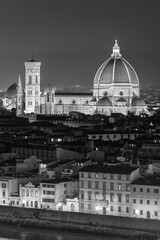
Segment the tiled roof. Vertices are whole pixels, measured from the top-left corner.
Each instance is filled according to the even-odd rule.
[[[133,185],[139,185],[154,186],[160,186],[160,179],[159,178],[151,177],[144,177],[142,178],[143,177],[139,178],[131,183]]]
[[[131,174],[132,172],[138,168],[138,167],[131,166],[129,165],[121,164],[119,165],[112,166],[96,165],[91,165],[87,166],[79,171],[82,172],[88,172],[105,173],[122,174]]]

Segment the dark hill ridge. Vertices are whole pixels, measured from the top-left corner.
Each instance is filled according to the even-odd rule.
[[[98,50],[100,51],[76,52],[47,52],[43,53],[35,54],[35,60],[38,60],[42,62],[41,73],[41,83],[42,87],[46,85],[50,84],[58,88],[62,87],[66,87],[74,85],[81,85],[85,86],[89,85],[92,86],[94,77],[95,74],[101,64],[111,56],[111,50],[107,51]],[[160,50],[158,51],[143,52],[135,51],[121,51],[123,57],[133,66],[137,73],[139,77],[141,87],[146,87],[148,84],[159,85],[160,81],[159,82],[160,70],[159,64],[160,54]],[[30,60],[31,56],[0,56],[0,89],[6,88],[13,83],[17,81],[19,71],[21,74],[22,82],[24,86],[24,61]]]

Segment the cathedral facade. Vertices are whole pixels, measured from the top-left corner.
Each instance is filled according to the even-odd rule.
[[[49,86],[41,91],[40,88],[40,72],[41,62],[35,61],[33,58],[31,61],[25,62],[25,88],[23,89],[20,77],[20,75],[17,83],[9,87],[6,92],[3,99],[3,107],[10,110],[15,107],[18,115],[28,114],[32,113],[37,114],[68,114],[73,111],[80,112],[87,114],[99,114],[110,115],[113,113],[121,113],[125,115],[129,112],[133,112],[136,115],[143,113],[149,114],[146,104],[140,97],[139,79],[135,70],[122,56],[120,52],[120,48],[116,39],[113,47],[111,57],[101,65],[96,73],[93,83],[93,88],[91,92],[65,92],[57,91],[55,87]]]

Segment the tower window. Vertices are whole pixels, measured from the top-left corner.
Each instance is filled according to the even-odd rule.
[[[122,96],[124,94],[123,91],[121,91],[118,93]]]
[[[47,93],[47,102],[49,102],[49,93]]]
[[[32,84],[32,76],[29,76],[29,84]]]
[[[54,102],[54,94],[52,92],[52,102]]]

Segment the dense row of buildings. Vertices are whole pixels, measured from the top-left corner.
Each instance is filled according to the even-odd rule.
[[[97,115],[92,116],[88,115],[73,114],[69,116],[46,115],[37,115],[35,121],[29,122],[29,118],[17,117],[15,112],[11,113],[1,113],[0,156],[0,204],[6,206],[10,206],[54,210],[83,212],[85,213],[145,218],[160,219],[159,207],[160,195],[160,166],[159,161],[160,153],[159,149],[160,139],[160,128],[159,113],[152,116],[148,116],[142,113],[140,116],[131,115],[125,116],[120,114],[111,116]]]

